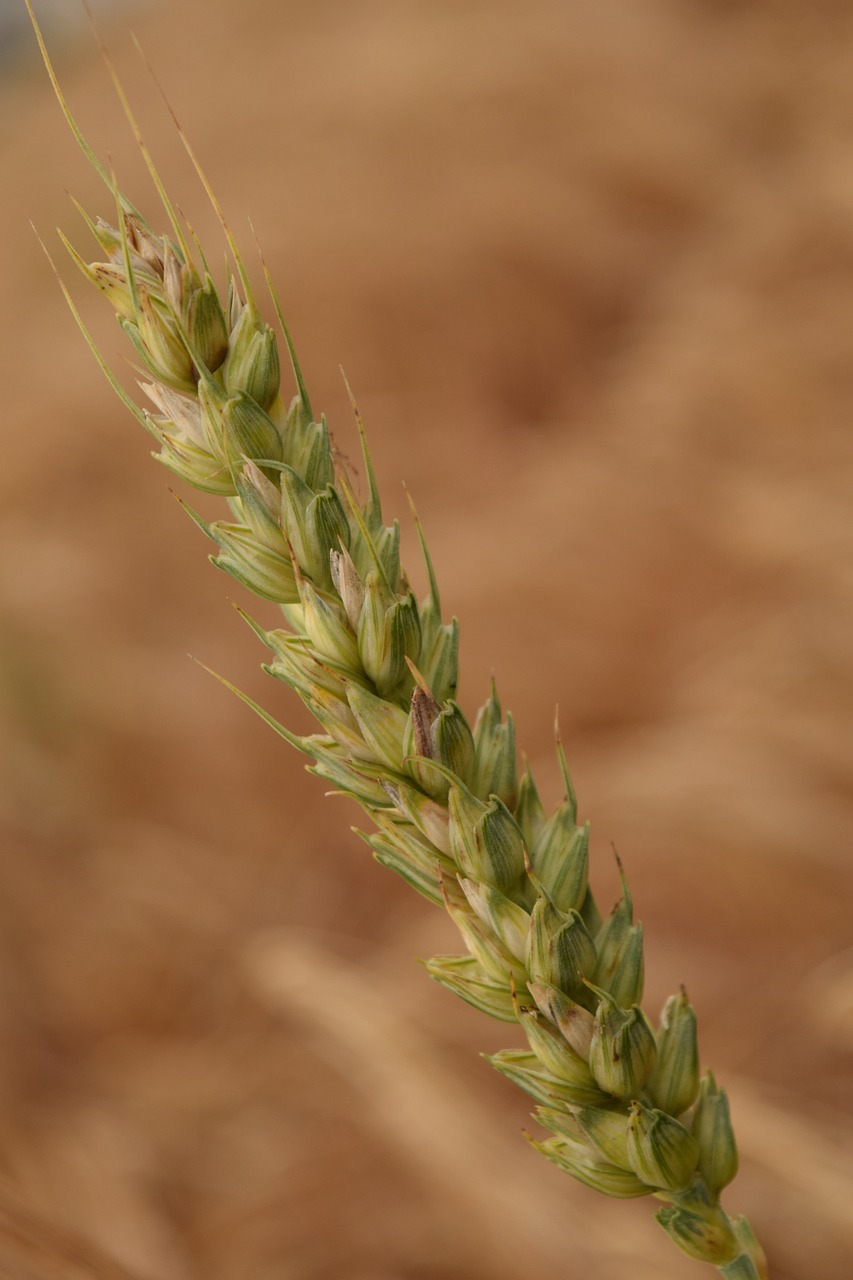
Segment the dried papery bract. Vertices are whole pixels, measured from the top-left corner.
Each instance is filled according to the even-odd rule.
[[[493,1065],[534,1099],[551,1138],[533,1145],[583,1183],[616,1198],[655,1195],[669,1204],[657,1217],[675,1243],[693,1257],[716,1264],[731,1280],[760,1280],[768,1274],[764,1255],[744,1221],[731,1222],[719,1203],[719,1191],[733,1175],[736,1159],[727,1103],[709,1074],[699,1088],[695,1017],[684,995],[667,1003],[657,1030],[642,1010],[643,938],[626,885],[612,914],[603,921],[588,884],[589,830],[578,822],[576,800],[558,741],[566,798],[548,819],[528,768],[519,776],[512,717],[504,715],[494,687],[471,727],[457,702],[458,626],[443,618],[435,574],[418,524],[431,589],[418,603],[401,563],[399,525],[385,522],[360,419],[356,411],[369,495],[359,502],[332,451],[326,422],[315,418],[286,330],[284,336],[296,379],[296,395],[284,402],[277,341],[257,310],[246,269],[222,220],[237,272],[220,294],[203,263],[196,264],[148,153],[144,152],[171,226],[167,235],[154,232],[93,155],[63,98],[44,52],[64,113],[88,157],[105,180],[116,210],[113,222],[89,222],[103,259],[90,264],[73,251],[80,270],[112,303],[146,373],[144,391],[154,411],[130,407],[159,442],[158,460],[186,483],[228,499],[228,519],[208,523],[186,508],[219,548],[212,562],[262,597],[281,605],[285,626],[251,625],[273,654],[265,670],[289,686],[318,720],[319,733],[299,738],[245,698],[283,736],[312,759],[311,770],[364,808],[375,828],[363,835],[377,858],[434,903],[443,904],[459,928],[467,953],[428,961],[433,977],[490,1017],[519,1024],[529,1046],[492,1055]],[[220,208],[186,144],[218,213]]]

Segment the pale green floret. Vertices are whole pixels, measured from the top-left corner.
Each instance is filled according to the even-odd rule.
[[[508,893],[517,892],[524,874],[524,851],[521,831],[506,804],[497,794],[491,794],[488,799],[484,813],[476,823],[473,832],[477,853],[475,860],[485,871],[484,878]]]
[[[595,1021],[593,1015],[586,1009],[572,1000],[556,987],[534,981],[531,976],[528,986],[541,1013],[557,1026],[564,1038],[585,1061],[589,1060]]]
[[[592,1154],[586,1146],[566,1138],[552,1138],[543,1143],[531,1140],[534,1147],[564,1171],[591,1188],[614,1198],[636,1198],[650,1193],[649,1188],[631,1172],[620,1168]]]
[[[420,616],[421,628],[421,654],[419,664],[420,673],[436,700],[441,703],[455,695],[458,681],[458,657],[459,635],[458,623],[455,618],[446,624],[440,623],[440,617],[429,602],[421,610]]]
[[[495,980],[504,983],[509,990],[514,986],[517,991],[525,986],[526,974],[524,967],[482,921],[472,913],[466,901],[463,905],[446,901],[447,910],[460,932],[469,951],[488,975]],[[446,895],[446,884],[442,884]]]
[[[629,1159],[628,1148],[628,1136],[629,1124],[628,1115],[625,1109],[582,1106],[572,1106],[571,1113],[582,1134],[596,1149],[602,1156],[618,1166],[636,1173]]]
[[[608,1100],[594,1082],[588,1082],[585,1076],[578,1080],[568,1081],[545,1069],[536,1053],[508,1050],[487,1057],[488,1061],[501,1073],[526,1092],[539,1104],[546,1107],[564,1108],[572,1104],[603,1105]]]
[[[181,479],[186,481],[201,491],[219,496],[228,497],[235,493],[235,484],[230,470],[207,451],[180,437],[170,434],[162,423],[155,420],[155,433],[161,444],[161,451],[153,456]]]
[[[222,366],[222,376],[225,389],[230,393],[245,392],[264,409],[268,411],[278,397],[280,385],[280,365],[277,345],[274,333],[261,319],[252,307],[244,305],[228,339],[227,353]]]
[[[567,1104],[567,1109],[559,1109],[551,1107],[538,1106],[534,1114],[537,1121],[545,1128],[555,1135],[569,1138],[573,1143],[584,1145],[586,1141],[585,1135],[579,1126],[573,1113],[577,1108],[571,1104]]]
[[[527,849],[532,851],[546,824],[546,813],[531,773],[529,767],[526,767],[519,783],[515,816],[523,833]],[[546,876],[537,871],[538,878],[548,887]]]
[[[411,591],[399,597],[388,585],[382,573],[375,570],[368,573],[364,582],[364,597],[357,626],[358,648],[362,665],[381,696],[391,696],[408,673],[407,660],[417,661],[421,647],[421,631],[417,603]],[[411,690],[410,679],[406,687]]]
[[[83,268],[89,278],[104,295],[114,309],[119,319],[133,323],[135,316],[134,306],[123,267],[112,263],[93,263]]]
[[[349,525],[339,496],[331,484],[311,498],[304,512],[304,527],[311,552],[307,559],[306,571],[317,585],[330,591],[335,590],[331,572],[331,551],[340,548],[346,549],[349,539]],[[282,523],[288,528],[286,521],[282,515]]]
[[[487,804],[477,798],[460,782],[450,788],[448,799],[449,827],[452,853],[462,872],[470,878],[488,883],[507,894],[516,888],[524,871],[523,838],[517,824],[503,802],[494,795]]]
[[[602,1090],[616,1097],[628,1099],[635,1098],[641,1093],[654,1068],[656,1052],[654,1034],[646,1017],[636,1005],[627,1011],[620,1009],[607,993],[596,990],[600,1000],[596,1013],[590,1053],[590,1063],[596,1080]]]
[[[422,755],[428,755],[443,765],[458,778],[467,783],[472,769],[474,753],[473,737],[469,725],[458,705],[449,699],[431,722],[429,728],[429,742],[422,744],[428,749],[418,752]]]
[[[329,567],[333,585],[343,604],[348,621],[353,630],[357,629],[359,616],[364,602],[365,590],[364,584],[346,547],[331,549],[329,553]]]
[[[554,905],[562,911],[579,910],[583,904],[588,885],[589,823],[580,828],[575,824],[574,805],[565,800],[552,817],[541,824],[530,848],[530,863],[536,878],[540,881]]]
[[[620,1007],[627,1007],[641,1002],[643,996],[645,972],[644,968],[643,933],[642,923],[636,922],[628,931],[609,976],[601,983]]]
[[[260,544],[255,534],[246,526],[216,522],[209,526],[209,534],[220,548],[220,553],[213,558],[213,563],[230,574],[256,594],[280,603],[291,601],[297,598],[295,575],[290,559]]]
[[[475,1008],[489,1016],[504,1022],[516,1023],[518,1019],[517,1006],[505,984],[492,980],[478,964],[474,956],[438,956],[427,961],[425,967],[434,978]]]
[[[517,793],[515,735],[512,717],[508,715],[503,723],[501,706],[493,683],[490,697],[480,710],[476,718],[473,735],[475,750],[471,788],[475,795],[483,799],[496,794],[509,808],[514,806]]]
[[[318,656],[345,670],[361,670],[356,640],[346,622],[346,615],[340,602],[331,596],[316,589],[310,580],[297,571],[296,578],[302,612],[304,632]]]
[[[401,779],[386,779],[382,782],[387,797],[398,811],[410,820],[417,829],[443,854],[452,855],[449,817],[447,809],[422,792],[418,787],[406,783]]]
[[[575,999],[585,998],[584,976],[592,970],[595,960],[595,948],[580,914],[573,910],[562,912],[544,896],[540,896],[532,908],[527,960],[529,972],[534,981],[553,986]]]
[[[620,971],[624,970],[626,962],[626,951],[637,972],[633,983],[642,987],[642,933],[639,934],[640,947],[638,956],[636,945],[637,934],[634,930],[632,901],[623,877],[623,895],[611,914],[601,926],[595,938],[597,959],[594,972],[588,976],[597,986],[611,993],[617,1004],[623,1004],[611,987]],[[638,1001],[641,996],[633,1000],[627,1001],[627,1005]]]
[[[532,1010],[522,1009],[519,1014],[521,1022],[531,1048],[542,1065],[550,1074],[560,1080],[583,1088],[587,1091],[595,1089],[595,1084],[587,1062],[571,1048],[563,1036],[540,1014]]]
[[[363,738],[370,751],[372,758],[392,770],[399,767],[403,756],[402,745],[406,730],[407,718],[406,713],[396,705],[386,702],[359,684],[353,683],[347,686],[347,698]]]
[[[479,918],[518,961],[523,961],[526,948],[529,919],[527,912],[491,885],[478,883],[459,876],[458,881],[471,908]]]
[[[291,556],[296,560],[302,573],[311,579],[319,587],[328,588],[333,586],[329,555],[332,545],[337,549],[337,540],[321,548],[316,546],[309,532],[308,519],[308,510],[315,498],[315,492],[292,467],[284,465],[278,477],[279,495],[278,519],[289,545]]]
[[[193,354],[208,371],[216,373],[228,353],[228,334],[222,307],[211,278],[206,276],[204,286],[200,285],[195,277],[194,287],[189,287],[189,274],[184,266],[181,272],[188,273],[184,284],[185,292],[186,328],[189,346]]]
[[[696,1099],[699,1088],[699,1063],[695,1012],[686,996],[684,992],[668,999],[662,1011],[657,1041],[657,1058],[655,1070],[648,1084],[649,1092],[656,1106],[674,1116],[679,1116],[689,1108]]]
[[[728,1099],[724,1090],[717,1087],[713,1074],[709,1070],[702,1079],[693,1120],[693,1132],[700,1147],[699,1164],[700,1171],[710,1190],[716,1194],[732,1181],[737,1172],[739,1162],[735,1137],[731,1122]]]
[[[166,304],[152,294],[145,292],[140,295],[134,321],[120,316],[120,324],[148,371],[157,379],[178,390],[191,390],[194,386],[194,364],[183,340],[180,325]]]
[[[584,998],[583,984],[585,976],[594,967],[595,947],[581,915],[576,910],[568,910],[565,921],[553,936],[551,948],[551,979],[558,988],[568,994],[576,993],[578,998]]]
[[[651,1186],[669,1191],[682,1191],[691,1180],[699,1159],[699,1147],[695,1138],[677,1120],[658,1109],[651,1109],[638,1102],[633,1102],[629,1110],[627,1153],[631,1168],[640,1178]]]
[[[676,1204],[661,1210],[656,1214],[657,1220],[681,1250],[694,1259],[722,1266],[733,1261],[737,1255],[737,1242],[731,1225],[724,1214],[704,1209],[700,1213]],[[742,1279],[747,1280],[747,1274]]]
[[[282,432],[284,462],[298,474],[312,492],[318,492],[334,480],[334,465],[332,460],[328,429],[325,420],[317,423],[305,418],[303,406],[297,398],[291,403]]]

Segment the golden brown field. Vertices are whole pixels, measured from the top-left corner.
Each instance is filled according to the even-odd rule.
[[[492,671],[550,801],[559,799],[551,731],[556,703],[583,814],[593,819],[594,887],[604,905],[619,892],[609,844],[619,847],[647,933],[648,1007],[685,982],[699,1014],[703,1059],[730,1090],[743,1167],[726,1203],[748,1214],[771,1256],[773,1280],[848,1280],[853,1254],[853,757],[853,432],[853,10],[836,2],[509,0],[173,0],[132,17],[252,262],[251,216],[278,283],[307,377],[346,454],[356,447],[339,364],[345,366],[367,421],[387,510],[400,514],[412,566],[418,555],[401,480],[417,498],[449,608],[462,621],[464,709],[483,701]],[[526,1103],[478,1057],[511,1035],[435,987],[414,959],[456,947],[450,923],[377,865],[349,829],[360,815],[303,772],[302,761],[186,655],[192,653],[304,731],[308,719],[257,667],[265,655],[228,604],[240,588],[205,564],[208,547],[171,498],[145,438],[114,400],[77,333],[29,226],[78,228],[64,188],[109,215],[34,60],[0,89],[3,408],[0,789],[0,1274],[4,1280],[666,1280],[703,1274],[653,1224],[650,1201],[607,1202],[561,1175],[525,1146]],[[155,209],[93,44],[85,35],[56,56],[71,104],[136,201]],[[217,231],[122,17],[104,30],[171,188],[216,259]],[[72,281],[94,331],[112,355],[125,353],[112,317]]]

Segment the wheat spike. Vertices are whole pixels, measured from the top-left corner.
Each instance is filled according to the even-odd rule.
[[[298,738],[254,706],[278,731],[312,759],[311,771],[358,803],[372,822],[363,836],[376,858],[453,917],[466,947],[462,955],[434,957],[426,966],[433,977],[483,1013],[521,1026],[529,1048],[493,1054],[491,1064],[535,1099],[538,1119],[552,1136],[532,1145],[580,1181],[615,1198],[652,1195],[666,1203],[656,1218],[689,1256],[716,1265],[729,1280],[765,1280],[765,1257],[745,1219],[731,1220],[718,1198],[737,1170],[737,1154],[726,1098],[709,1072],[700,1080],[695,1014],[684,991],[669,998],[656,1027],[643,1011],[643,936],[627,886],[610,917],[602,919],[588,884],[588,825],[579,824],[575,797],[558,741],[566,797],[547,817],[529,768],[518,769],[514,725],[494,690],[471,726],[455,699],[458,668],[458,624],[443,618],[435,573],[419,526],[431,589],[417,601],[401,564],[399,525],[385,523],[360,417],[353,401],[368,481],[366,501],[357,501],[345,470],[334,458],[326,421],[314,416],[287,330],[283,336],[295,375],[296,395],[285,403],[277,338],[258,310],[244,264],[226,227],[237,271],[221,294],[200,254],[198,263],[161,188],[171,234],[155,232],[92,154],[61,95],[42,46],[63,111],[88,157],[112,190],[115,222],[89,221],[101,258],[91,264],[73,250],[75,263],[112,304],[146,374],[147,410],[133,409],[158,441],[157,460],[194,488],[227,499],[226,518],[209,522],[185,508],[218,548],[212,562],[258,595],[281,606],[284,625],[269,630],[252,624],[272,654],[265,670],[291,687],[318,720],[319,733]]]

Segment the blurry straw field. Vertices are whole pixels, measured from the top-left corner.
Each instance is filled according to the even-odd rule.
[[[281,291],[315,404],[327,410],[341,451],[356,452],[341,363],[365,413],[387,511],[405,516],[405,480],[426,526],[447,606],[462,622],[462,703],[469,712],[484,699],[493,670],[539,777],[558,795],[551,736],[556,703],[583,816],[593,820],[593,883],[603,906],[619,895],[609,842],[617,843],[646,929],[650,1009],[683,981],[699,1014],[703,1060],[730,1089],[743,1168],[726,1201],[747,1213],[769,1251],[774,1280],[847,1280],[853,1248],[853,753],[853,15],[845,4],[738,3],[361,0],[177,0],[145,6],[133,20],[250,258],[250,215]],[[606,1202],[544,1164],[521,1139],[528,1108],[477,1054],[506,1046],[506,1033],[434,986],[414,958],[454,948],[452,925],[374,863],[349,829],[358,813],[303,773],[302,762],[186,656],[189,651],[306,732],[308,719],[257,667],[264,656],[227,602],[239,589],[204,562],[209,549],[169,496],[146,439],[115,403],[77,334],[28,225],[76,227],[66,187],[92,208],[100,194],[65,129],[35,60],[0,85],[3,445],[0,582],[0,1274],[13,1280],[567,1280],[676,1280],[693,1274],[638,1203]],[[59,72],[85,127],[144,209],[146,187],[92,43],[84,37],[58,52]],[[170,187],[208,245],[216,234],[165,113],[130,42],[126,14],[104,30]],[[86,318],[111,351],[122,335],[88,298]]]

